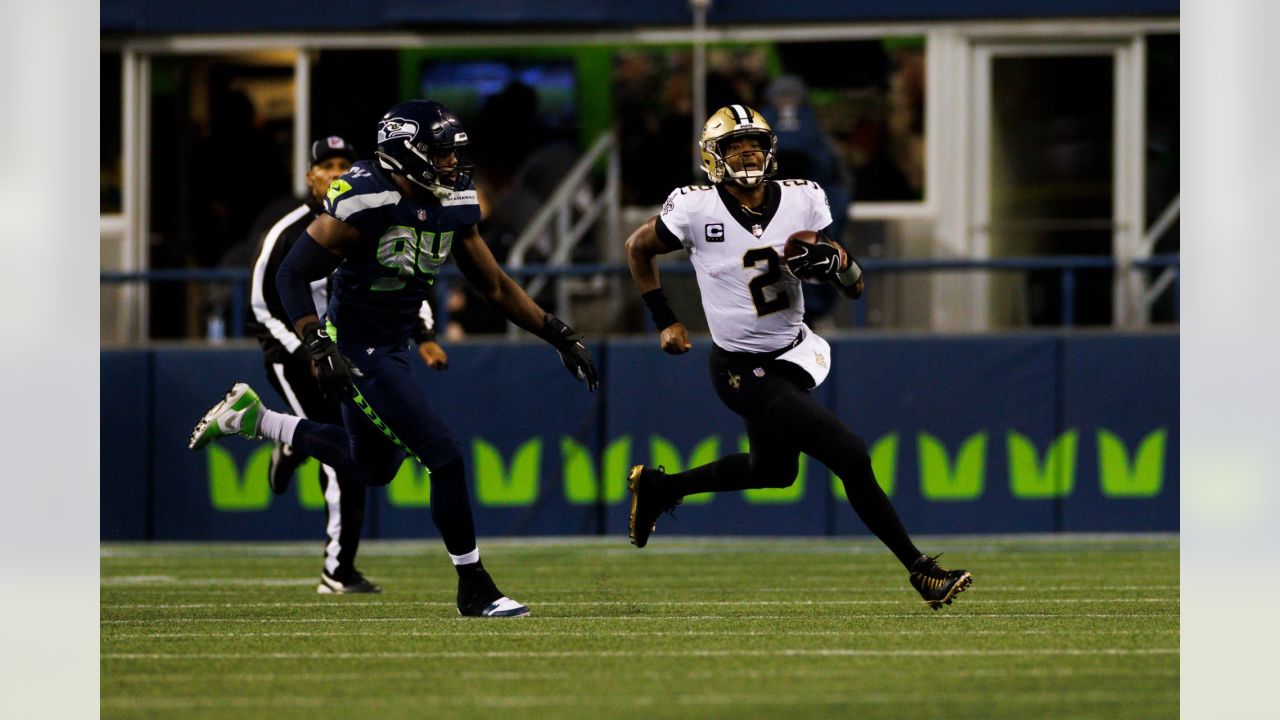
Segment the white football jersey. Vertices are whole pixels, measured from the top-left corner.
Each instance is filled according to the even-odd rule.
[[[768,182],[763,210],[759,215],[743,208],[727,190],[712,186],[687,186],[671,192],[657,220],[688,249],[695,270],[705,314],[715,344],[725,350],[739,352],[770,352],[790,345],[801,331],[804,308],[800,282],[786,267],[782,250],[788,237],[799,230],[823,231],[833,221],[825,192],[813,181],[785,180]]]

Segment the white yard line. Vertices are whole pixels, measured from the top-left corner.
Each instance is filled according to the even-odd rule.
[[[583,607],[616,606],[635,607],[710,606],[716,607],[890,605],[901,604],[905,600],[895,599],[857,600],[843,599],[821,600],[743,600],[737,601],[682,599],[681,600],[553,601],[530,602],[530,606],[549,607]],[[455,603],[438,601],[365,601],[344,605],[329,600],[296,602],[196,603],[115,604],[105,603],[101,605],[101,610],[150,610],[264,608],[322,608],[434,606],[452,607]],[[1177,603],[1178,597],[1105,598],[1054,598],[996,599],[985,597],[971,601],[985,605],[1115,603]],[[967,600],[974,595],[962,598]]]
[[[1180,677],[1180,669],[1148,666],[1119,666],[1091,668],[1054,667],[1013,667],[970,669],[947,669],[947,677],[998,677],[1019,676],[1053,678],[1074,677]],[[838,666],[804,667],[781,667],[759,670],[738,668],[718,669],[712,667],[682,671],[681,677],[687,679],[766,679],[833,678],[850,676],[856,670]],[[257,685],[276,681],[297,682],[315,681],[327,684],[346,681],[367,681],[368,673],[321,671],[293,671],[276,669],[270,671],[218,674],[218,680],[226,682],[247,682]],[[592,672],[588,667],[562,671],[485,669],[481,670],[453,670],[450,675],[456,679],[507,680],[542,680],[575,679]],[[104,679],[104,684],[142,683],[148,685],[194,683],[206,685],[211,677],[206,673],[162,673],[146,672],[116,673]],[[426,669],[411,671],[377,670],[379,680],[414,680],[430,678],[432,670]],[[667,680],[668,674],[653,670],[637,670],[633,676],[644,679]],[[598,674],[613,674],[613,668],[596,668]]]
[[[470,628],[454,631],[433,630],[396,632],[396,637],[475,637],[482,635],[505,638],[510,637],[563,637],[567,636],[590,637],[773,637],[780,635],[779,630],[753,631],[740,631],[730,630],[580,631],[557,629],[531,632],[521,631],[496,631],[492,633],[478,633]],[[223,631],[223,632],[122,633],[103,638],[103,642],[132,639],[213,638],[228,639],[281,637],[383,637],[386,631],[324,631],[256,632]],[[898,636],[919,636],[936,634],[936,630],[870,629],[853,629],[814,631],[785,630],[781,634],[791,637]],[[1087,629],[1071,631],[1072,636],[1096,635],[1117,636],[1147,636],[1155,634],[1179,634],[1177,627],[1161,630],[1109,629]],[[1056,635],[1059,631],[1026,629],[1005,629],[1001,630],[965,630],[966,636]]]
[[[716,657],[984,657],[1131,656],[1178,655],[1179,647],[1167,648],[960,649],[932,649],[877,650],[854,648],[741,650],[710,650],[686,649],[671,651],[653,650],[493,651],[375,652],[320,652],[306,653],[284,652],[246,653],[150,653],[109,652],[100,654],[102,659],[134,660],[266,660],[316,659],[320,660],[361,659],[526,658],[553,658]]]
[[[585,706],[599,707],[706,706],[735,707],[750,704],[806,706],[811,705],[901,705],[905,700],[903,694],[886,692],[778,693],[702,693],[667,696],[609,694],[604,696],[585,693],[578,694],[475,696],[426,695],[382,696],[376,698],[350,698],[324,699],[313,696],[272,694],[260,697],[189,696],[132,698],[103,695],[102,704],[114,708],[137,709],[171,709],[215,707],[250,708],[341,706],[345,704],[358,704],[363,711],[371,711],[401,705],[410,705],[419,710],[425,707],[457,707],[520,708],[532,706],[574,708]],[[1061,690],[1001,693],[999,700],[1001,704],[1094,703],[1131,702],[1138,697],[1150,702],[1168,701],[1177,704],[1165,689],[1135,689],[1131,690]],[[930,699],[938,702],[976,704],[989,707],[992,700],[990,694],[968,691],[956,692],[931,688]]]
[[[151,585],[162,585],[167,588],[219,586],[252,587],[280,587],[315,586],[318,581],[314,578],[182,578],[169,575],[133,575],[135,576],[102,577],[100,584],[104,587]]]
[[[200,588],[203,593],[205,587],[225,585],[240,587],[261,586],[265,587],[312,586],[318,582],[313,578],[270,579],[266,578],[181,578],[170,575],[134,575],[101,578],[101,586],[162,585],[167,588],[180,589],[186,587]],[[1180,584],[1112,585],[1075,585],[1029,586],[995,585],[985,581],[980,588],[984,594],[1024,592],[1119,592],[1179,590]],[[750,593],[822,593],[863,594],[903,591],[903,584],[877,586],[835,587],[828,585],[812,587],[797,584],[788,586],[746,587]],[[401,574],[391,576],[398,585],[418,584],[427,580],[426,576],[410,581]],[[548,590],[542,594],[580,594],[579,590]],[[675,591],[694,593],[702,591],[694,586]],[[826,577],[813,577],[819,581],[831,580]],[[379,577],[385,583],[392,582]]]
[[[1175,533],[1043,533],[993,536],[985,535],[913,535],[917,545],[940,548],[950,552],[1002,552],[1014,554],[1051,551],[1060,548],[1073,552],[1117,549],[1139,551],[1180,548],[1180,536]],[[818,537],[722,536],[663,535],[661,546],[645,548],[646,553],[668,550],[696,550],[704,552],[742,552],[744,548],[774,552],[792,552],[798,549],[813,549],[854,555],[885,553],[883,545],[873,538],[863,535]],[[226,543],[166,542],[151,543],[101,543],[100,558],[165,558],[194,557],[203,558],[251,555],[275,557],[315,557],[315,545],[311,541]],[[622,533],[603,536],[555,536],[508,538],[480,538],[481,548],[506,554],[528,549],[558,548],[614,551],[632,555],[639,551],[626,545]],[[421,555],[441,557],[441,542],[437,539],[420,540],[366,540],[361,542],[361,555],[368,557],[411,557]]]
[[[409,616],[370,618],[362,617],[332,618],[250,618],[225,616],[127,619],[108,619],[99,621],[103,625],[202,623],[250,623],[273,624],[298,623],[423,622],[472,622],[453,615],[446,617]],[[922,611],[897,613],[869,613],[856,615],[857,619],[898,618],[929,618],[942,622],[970,620],[979,621],[1006,618],[1051,618],[1061,620],[1111,618],[1130,619],[1149,619],[1155,617],[1175,617],[1171,615],[1154,615],[1147,613],[1075,613],[1068,615],[1049,613],[980,613],[933,615]],[[716,621],[737,622],[743,620],[769,620],[778,621],[797,620],[796,616],[788,614],[723,615],[585,615],[549,616],[536,614],[520,619],[521,623],[579,621],[587,620],[656,622],[669,623],[676,621]]]

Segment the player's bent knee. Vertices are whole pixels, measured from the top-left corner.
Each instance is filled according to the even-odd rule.
[[[359,465],[353,473],[358,480],[366,486],[375,487],[381,487],[390,484],[398,473],[403,463],[405,456],[401,453],[399,456]]]
[[[782,462],[756,466],[754,463],[751,469],[752,487],[783,489],[793,485],[797,477],[799,467],[797,459],[788,463]]]

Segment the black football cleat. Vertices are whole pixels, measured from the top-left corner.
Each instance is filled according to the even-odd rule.
[[[926,605],[936,611],[942,605],[950,605],[955,597],[972,583],[972,578],[969,572],[964,570],[947,570],[937,564],[936,557],[922,555],[913,565],[910,571],[909,581],[922,597]]]
[[[522,617],[530,614],[530,610],[522,604],[506,596],[498,589],[485,569],[481,568],[473,574],[459,578],[457,605],[459,614],[465,617]]]
[[[666,473],[663,468],[649,469],[642,465],[636,465],[631,469],[627,483],[632,495],[632,500],[629,521],[629,537],[632,544],[639,548],[645,547],[649,537],[656,529],[656,522],[661,513],[670,513],[682,502],[682,498],[673,496],[658,486],[657,479]]]
[[[278,441],[274,443],[268,467],[268,484],[273,494],[278,495],[284,494],[287,490],[294,474],[300,465],[305,461],[306,457],[294,451],[291,445]]]
[[[353,570],[348,574],[335,577],[323,571],[321,581],[317,588],[318,594],[358,594],[381,593],[381,588],[368,580],[357,570]]]

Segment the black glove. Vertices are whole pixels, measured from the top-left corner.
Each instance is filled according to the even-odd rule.
[[[544,326],[535,333],[556,348],[564,365],[578,380],[587,382],[589,391],[594,391],[598,386],[597,373],[590,353],[582,342],[584,336],[566,325],[560,320],[547,312]]]
[[[827,281],[835,280],[840,270],[840,249],[826,242],[795,243],[787,249],[790,254],[786,259],[786,263],[793,275],[802,280]]]
[[[302,336],[308,353],[317,373],[316,377],[322,393],[326,398],[339,399],[351,396],[352,377],[363,377],[363,373],[347,358],[340,353],[336,345],[329,337],[323,325],[319,322],[313,322],[304,327]]]

